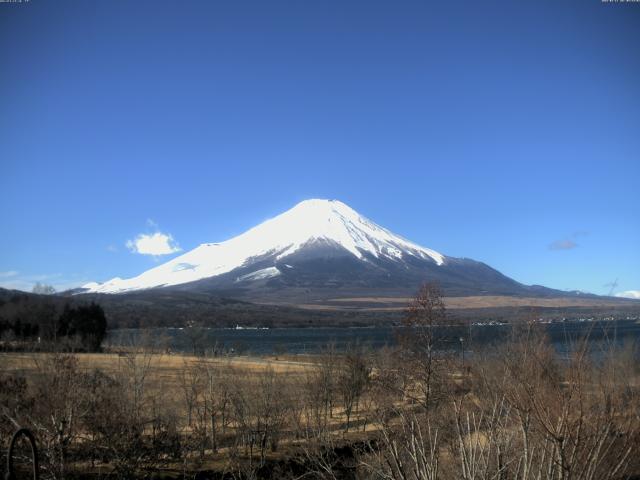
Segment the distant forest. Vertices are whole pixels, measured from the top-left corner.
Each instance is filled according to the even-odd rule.
[[[175,291],[162,289],[118,295],[90,294],[80,295],[41,295],[0,289],[0,339],[12,334],[18,338],[39,338],[43,341],[60,336],[83,340],[83,327],[78,326],[79,319],[87,317],[87,309],[94,303],[103,312],[107,329],[132,328],[153,328],[195,326],[229,328],[237,325],[266,327],[369,326],[396,324],[402,321],[405,312],[401,309],[392,311],[354,309],[336,310],[312,310],[280,305],[260,305],[207,293]],[[640,306],[629,304],[613,307],[555,307],[551,308],[511,307],[448,310],[448,316],[453,319],[465,321],[488,321],[517,322],[535,317],[556,318],[575,318],[590,316],[601,318],[614,316],[619,318],[640,313]],[[65,307],[75,319],[69,320],[71,327],[64,327]],[[90,330],[96,327],[89,320]]]
[[[72,305],[65,298],[47,295],[38,295],[16,293],[0,298],[0,342],[4,348],[11,348],[27,342],[34,345],[41,345],[42,350],[52,343],[76,351],[99,351],[107,330],[107,321],[103,308],[94,302]]]

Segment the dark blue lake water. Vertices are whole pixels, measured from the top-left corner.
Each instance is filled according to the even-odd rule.
[[[235,353],[260,355],[279,353],[301,354],[318,352],[331,343],[340,351],[352,344],[358,344],[376,349],[395,344],[399,328],[391,326],[363,328],[286,328],[264,329],[211,329],[166,328],[149,330],[127,329],[110,331],[107,341],[112,345],[131,345],[144,335],[156,339],[162,339],[172,350],[188,352],[194,349],[211,351],[224,349]],[[579,338],[587,337],[593,350],[605,349],[611,345],[620,346],[640,340],[640,324],[637,319],[624,320],[560,322],[540,325],[547,333],[552,343],[560,354],[568,352]],[[507,338],[512,329],[511,325],[473,325],[458,329],[442,329],[443,348],[460,349],[460,338],[463,338],[465,349],[472,350],[488,347]]]

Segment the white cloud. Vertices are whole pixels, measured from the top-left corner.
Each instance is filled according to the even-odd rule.
[[[114,253],[118,252],[118,248],[114,245],[111,244],[107,246],[106,249],[109,252]]]
[[[170,254],[181,251],[181,249],[170,234],[166,234],[159,232],[151,234],[139,234],[135,239],[126,241],[126,247],[133,253],[157,256]]]
[[[621,292],[615,294],[616,297],[627,298],[636,299],[640,299],[640,290],[630,290]]]
[[[0,278],[8,278],[17,276],[19,272],[11,270],[12,271],[8,271],[0,272]]]

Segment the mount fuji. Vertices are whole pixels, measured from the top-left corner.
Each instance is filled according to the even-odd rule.
[[[92,282],[83,286],[77,293],[119,294],[153,289],[217,293],[258,302],[302,304],[317,300],[359,296],[411,296],[424,281],[437,281],[447,296],[484,295],[519,295],[552,296],[566,293],[540,287],[523,285],[483,263],[468,259],[450,257],[402,238],[361,215],[341,201],[312,199],[304,201],[278,216],[266,221],[238,236],[220,243],[207,243],[130,279],[115,278],[103,283]]]

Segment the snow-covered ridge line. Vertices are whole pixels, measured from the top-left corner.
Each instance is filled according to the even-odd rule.
[[[228,273],[237,268],[250,266],[255,259],[268,259],[274,264],[266,269],[263,264],[257,271],[239,276],[242,281],[264,279],[279,275],[280,271],[275,267],[275,263],[309,246],[323,242],[337,245],[359,259],[366,260],[366,255],[400,261],[408,255],[429,260],[441,266],[445,261],[445,257],[436,251],[420,246],[397,235],[367,219],[340,201],[312,199],[304,201],[280,215],[264,222],[238,236],[220,243],[205,243],[186,253],[130,279],[115,278],[102,284],[92,282],[84,286],[84,292],[117,293],[187,283]]]

